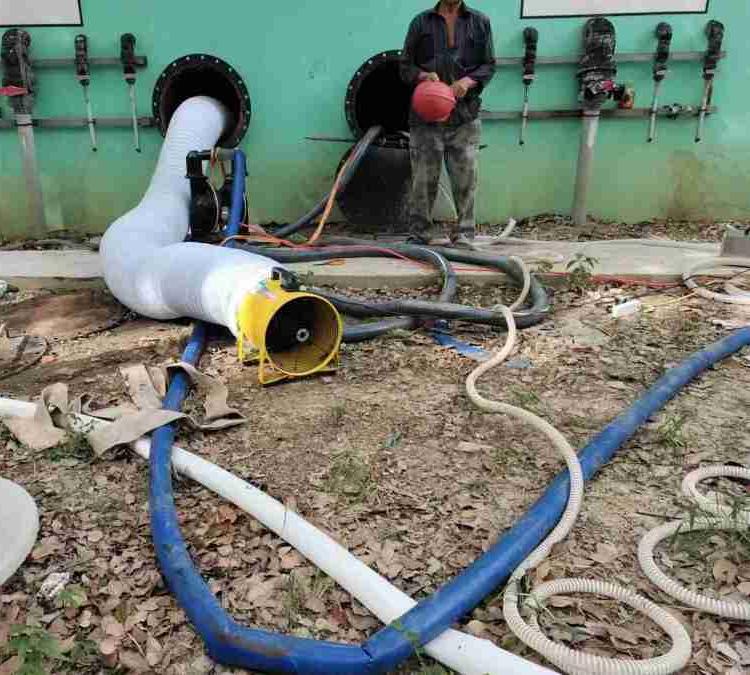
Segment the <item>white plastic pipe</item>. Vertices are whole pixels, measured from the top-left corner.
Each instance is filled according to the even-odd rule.
[[[190,184],[186,177],[186,157],[190,151],[213,148],[222,134],[229,115],[222,104],[208,97],[196,97],[187,100],[178,107],[171,121],[150,186],[139,205],[113,223],[104,236],[100,248],[105,280],[112,294],[123,304],[138,314],[161,320],[189,317],[227,327],[236,337],[239,333],[237,316],[241,303],[248,294],[254,293],[279,265],[267,258],[216,246],[185,242],[189,225]]]
[[[688,288],[703,298],[727,304],[750,305],[750,297],[747,293],[735,294],[721,294],[704,288],[696,281],[696,277],[709,272],[729,268],[750,269],[750,258],[727,258],[719,257],[708,261],[704,261],[689,268],[683,275],[683,280]]]
[[[410,611],[417,603],[370,568],[327,535],[279,502],[253,486],[215,465],[175,446],[172,451],[173,466],[181,475],[189,477],[254,517],[266,527],[288,543],[346,590],[384,623],[390,623]],[[552,675],[554,671],[549,670],[501,649],[489,641],[449,629],[424,647],[426,653],[446,666],[464,675]],[[0,397],[0,417],[34,417],[35,404]],[[105,421],[82,415],[71,416],[75,427],[88,430],[109,424]],[[130,446],[141,457],[148,460],[150,451],[150,438],[142,438]]]

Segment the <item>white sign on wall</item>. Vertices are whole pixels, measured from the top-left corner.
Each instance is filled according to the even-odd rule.
[[[535,18],[606,15],[704,13],[708,10],[709,0],[522,0],[522,18]]]
[[[82,25],[82,15],[80,5],[80,0],[0,0],[0,26],[77,26]]]

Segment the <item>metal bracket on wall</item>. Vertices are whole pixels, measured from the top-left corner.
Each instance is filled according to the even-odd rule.
[[[31,61],[32,66],[37,69],[45,69],[75,67],[76,63],[75,58],[38,58]],[[122,62],[119,56],[115,57],[92,57],[88,59],[89,66],[95,67],[122,67]],[[135,57],[134,65],[141,68],[148,67],[148,58],[144,55]]]
[[[529,111],[528,116],[530,120],[568,119],[580,119],[583,115],[583,109],[562,109],[559,110]],[[634,108],[632,109],[606,109],[601,111],[601,118],[628,119],[638,119],[649,118],[652,113],[651,108]],[[673,106],[664,106],[657,111],[658,116],[667,118],[690,117],[697,117],[700,113],[699,108],[684,106],[677,108]],[[479,116],[483,120],[518,120],[522,118],[522,111],[482,111]],[[719,108],[713,105],[707,113],[714,114],[718,112]]]
[[[629,63],[653,63],[654,57],[653,52],[635,52],[631,53],[618,53],[617,58],[618,64]],[[553,56],[547,57],[539,56],[536,61],[537,65],[578,65],[581,56]],[[675,62],[703,62],[706,52],[696,51],[686,51],[684,52],[672,52],[670,59]],[[494,63],[498,66],[524,66],[524,56],[517,57],[497,57]],[[720,55],[720,59],[726,58],[728,52],[722,51]]]
[[[88,126],[89,120],[83,117],[56,117],[52,118],[32,118],[32,126],[38,128],[56,129],[71,128],[84,128]],[[132,128],[132,117],[112,117],[108,118],[96,118],[96,126],[103,128]],[[155,126],[155,121],[153,117],[148,116],[138,117],[138,126],[146,128]],[[15,121],[0,119],[0,129],[11,129],[16,127]]]

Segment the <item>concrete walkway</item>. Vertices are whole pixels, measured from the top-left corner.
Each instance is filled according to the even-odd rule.
[[[534,267],[542,262],[550,262],[553,273],[565,272],[568,264],[578,253],[597,259],[594,275],[635,277],[647,281],[679,281],[684,270],[697,262],[719,255],[720,245],[712,243],[669,242],[665,240],[629,240],[586,242],[567,242],[480,238],[477,243],[480,250],[508,256],[518,256]],[[99,255],[88,251],[21,251],[17,252],[0,252],[0,278],[22,288],[54,288],[83,287],[103,283]],[[437,273],[405,261],[377,258],[340,261],[334,263],[311,263],[290,266],[298,273],[308,275],[309,283],[365,289],[419,287],[428,285],[437,278]],[[458,272],[461,283],[479,285],[497,282],[498,273],[473,270],[461,265]],[[387,247],[387,240],[375,240],[373,244]]]

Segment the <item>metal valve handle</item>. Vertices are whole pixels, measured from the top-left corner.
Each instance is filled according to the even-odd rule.
[[[80,82],[83,86],[87,86],[90,81],[90,69],[88,55],[88,41],[86,35],[80,34],[74,38],[75,52],[75,60],[76,74]]]
[[[135,81],[136,75],[136,58],[135,54],[136,38],[132,33],[126,33],[121,36],[121,62],[123,67],[123,71],[126,81],[130,82]]]

